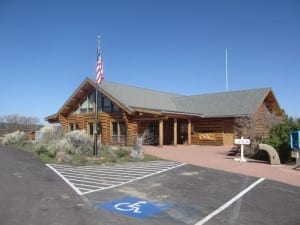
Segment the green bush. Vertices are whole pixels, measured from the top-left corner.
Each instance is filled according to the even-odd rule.
[[[48,148],[44,145],[42,144],[36,144],[35,147],[35,151],[38,155],[45,154],[49,152]]]
[[[291,117],[285,116],[284,120],[280,123],[272,127],[270,133],[270,138],[264,140],[264,143],[269,144],[274,147],[277,151],[279,155],[281,162],[284,163],[290,160],[290,150],[291,152],[290,145],[290,132],[294,130],[300,129],[300,119],[295,119]]]
[[[120,149],[115,150],[115,152],[114,152],[116,157],[119,158],[123,158],[128,157],[130,153],[128,152],[130,151],[125,150],[120,148]]]

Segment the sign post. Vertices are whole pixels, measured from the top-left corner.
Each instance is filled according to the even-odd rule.
[[[234,160],[242,162],[246,162],[246,159],[244,157],[244,145],[249,145],[251,143],[250,139],[244,139],[242,136],[241,139],[234,139],[234,144],[241,145],[241,156],[240,160],[239,158],[234,158]]]

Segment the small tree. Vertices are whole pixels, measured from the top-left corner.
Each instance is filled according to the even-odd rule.
[[[270,133],[270,137],[264,140],[264,142],[273,146],[278,152],[281,162],[283,163],[289,160],[290,158],[290,136],[289,136],[291,131],[300,129],[300,119],[289,117],[285,114],[284,119],[281,123],[276,124],[272,127]]]

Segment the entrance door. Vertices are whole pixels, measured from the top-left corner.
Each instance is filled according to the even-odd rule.
[[[180,144],[187,144],[188,140],[188,121],[186,120],[178,120],[177,135],[177,143]]]
[[[173,119],[169,119],[164,121],[164,126],[163,130],[164,129],[163,133],[164,135],[163,139],[164,145],[169,145],[173,144],[173,125],[174,121]]]

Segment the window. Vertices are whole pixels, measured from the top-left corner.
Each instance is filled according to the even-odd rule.
[[[95,112],[94,108],[95,106],[96,98],[95,91],[91,91],[88,96],[84,99],[82,101],[76,109],[75,107],[74,114],[79,114],[90,113]],[[98,112],[105,112],[109,113],[114,112],[121,112],[121,109],[108,98],[101,93],[102,92],[96,92],[98,93],[97,98],[98,103],[97,104]]]
[[[93,131],[94,129],[93,128],[94,126],[92,122],[88,123],[88,134],[91,136],[93,136]]]
[[[79,128],[78,124],[74,123],[76,124],[72,123],[70,123],[69,126],[69,132],[74,130],[78,130]]]
[[[77,107],[74,111],[75,114],[80,114],[80,107]]]
[[[119,124],[119,142],[124,145],[125,145],[126,141],[126,135],[127,131],[126,130],[126,126],[124,122],[120,123]]]
[[[111,123],[112,139],[112,143],[119,143],[117,144],[125,145],[126,143],[126,132],[127,134],[126,124],[123,122],[113,122]]]
[[[80,113],[86,113],[87,111],[88,102],[87,99],[81,103],[80,108]]]
[[[88,125],[87,130],[88,128],[88,134],[91,136],[95,135],[94,134],[94,122],[89,122]],[[99,123],[97,123],[97,135],[100,135],[101,131],[101,124]]]
[[[114,143],[118,142],[118,123],[117,122],[113,122],[112,125],[112,142]]]
[[[71,130],[72,132],[74,128],[72,123],[70,123],[69,126],[69,133]]]
[[[87,105],[87,112],[93,112],[95,99],[95,93],[94,91],[90,93],[87,99],[88,104]]]
[[[111,102],[107,97],[103,96],[103,111],[106,112],[111,112]]]
[[[112,112],[121,112],[120,108],[114,103],[112,103]]]

